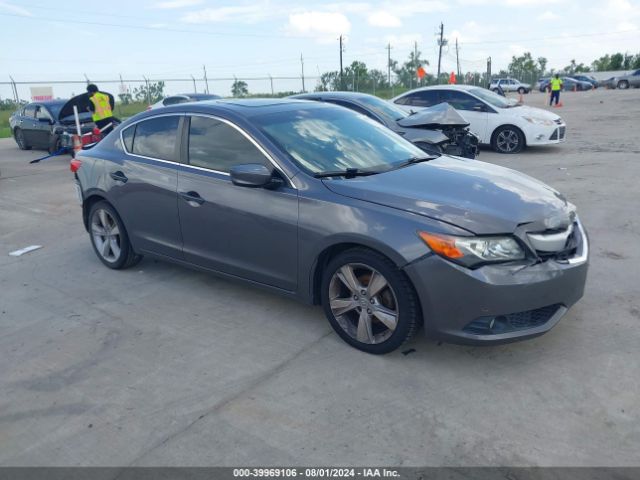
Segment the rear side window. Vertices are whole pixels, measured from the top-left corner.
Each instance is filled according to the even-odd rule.
[[[439,103],[438,96],[438,91],[430,90],[421,91],[410,94],[397,100],[395,103],[399,104],[412,106],[427,107],[435,105]]]
[[[162,116],[139,122],[136,126],[131,152],[138,155],[154,158],[166,160],[176,161],[176,148],[178,132],[179,116]]]
[[[254,163],[266,164],[264,155],[257,149],[255,145],[236,129],[223,122],[211,118],[195,116],[190,119],[188,153],[190,158],[188,164],[222,172],[229,172],[234,165]]]
[[[134,125],[122,131],[122,137],[126,151],[128,152],[132,152],[133,150],[133,142],[135,130],[136,126]]]
[[[331,99],[326,101],[328,103],[332,103],[349,109],[357,112],[365,116],[374,120],[379,123],[382,123],[377,117],[370,112],[363,108],[357,105],[350,102],[340,101],[342,100],[335,100]]]
[[[34,104],[30,104],[25,107],[23,115],[27,117],[35,117],[36,107],[36,105]]]

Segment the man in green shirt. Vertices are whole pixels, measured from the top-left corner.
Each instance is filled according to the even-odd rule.
[[[550,80],[550,84],[551,92],[550,101],[549,105],[551,106],[555,98],[555,105],[558,106],[560,96],[560,92],[563,84],[562,79],[559,78],[559,74],[555,74],[553,78]]]

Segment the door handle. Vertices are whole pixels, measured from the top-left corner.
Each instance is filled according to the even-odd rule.
[[[119,171],[114,171],[116,172],[111,172],[110,175],[113,180],[125,183],[128,181],[128,178],[123,172]]]
[[[190,192],[179,192],[179,195],[185,200],[192,206],[197,206],[202,205],[205,201],[197,192],[193,191],[188,191]]]

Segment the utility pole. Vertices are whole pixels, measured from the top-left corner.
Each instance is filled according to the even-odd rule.
[[[341,34],[339,38],[340,58],[340,90],[344,90],[343,69],[343,37]]]
[[[302,86],[302,90],[303,94],[306,90],[305,87],[304,65],[304,62],[302,52],[300,56],[301,66],[301,70]]]
[[[271,90],[271,94],[273,97],[274,93],[273,82],[273,78],[270,73],[269,75]]]
[[[491,57],[488,57],[487,62],[487,84],[490,84],[491,82],[491,72],[492,62]]]
[[[11,76],[8,77],[10,78],[13,92],[16,103],[19,103],[20,100],[18,94],[17,87],[15,81]]]
[[[387,47],[388,53],[388,83],[390,87],[391,85],[391,55],[390,57],[391,46],[389,42]]]
[[[196,83],[195,79],[193,75],[190,75],[192,79],[193,83],[194,91],[194,93],[197,93]]]
[[[418,65],[417,52],[417,41],[414,41],[414,74],[416,78],[416,85],[417,87],[420,81],[420,80],[417,74]]]
[[[440,37],[438,42],[439,46],[438,68],[437,71],[437,83],[441,82],[440,81],[441,66],[442,48],[444,43],[443,32],[443,24],[441,21],[440,30]]]
[[[208,78],[207,77],[206,67],[207,66],[203,65],[203,70],[205,83],[206,93],[209,94]]]
[[[458,39],[456,36],[456,55],[457,69],[457,73],[458,79],[460,76],[460,71],[459,54],[458,43]]]

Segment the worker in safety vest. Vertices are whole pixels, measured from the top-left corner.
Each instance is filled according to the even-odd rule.
[[[113,117],[114,99],[111,94],[100,92],[95,84],[88,84],[87,89],[90,101],[88,108],[92,113],[93,122],[100,129],[110,124],[113,124],[103,131],[103,135],[108,133],[113,129],[114,123],[118,121]]]
[[[560,79],[558,74],[555,74],[553,78],[550,80],[550,84],[551,92],[549,105],[551,106],[555,98],[555,104],[557,107],[559,102],[560,96],[560,92],[562,88],[563,83],[562,79]]]

